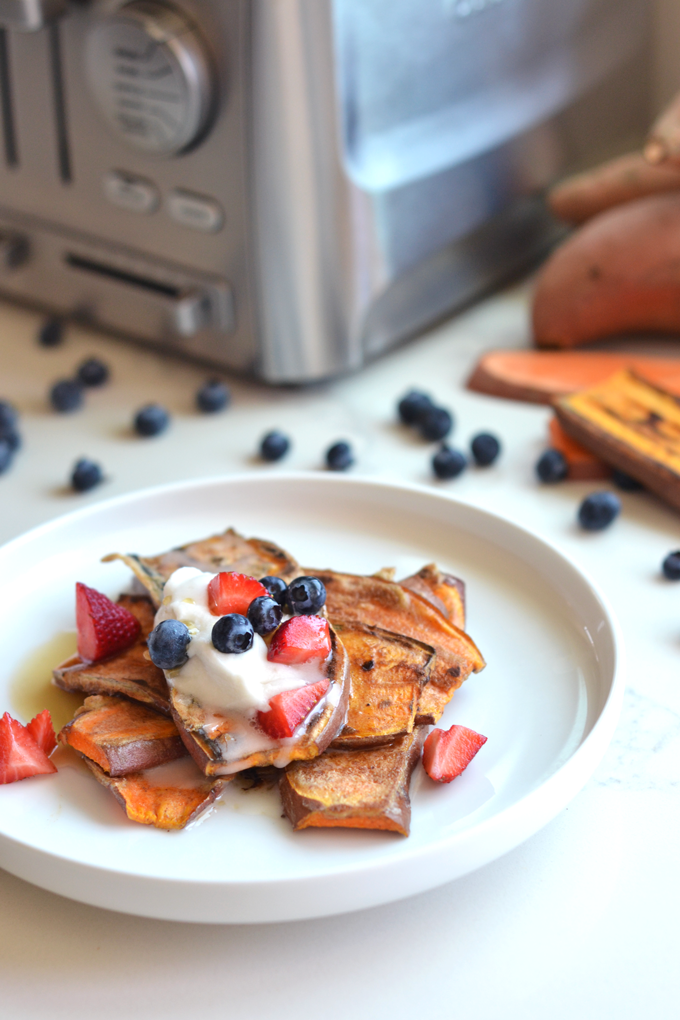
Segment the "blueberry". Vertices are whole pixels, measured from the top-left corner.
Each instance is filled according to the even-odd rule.
[[[540,481],[547,483],[556,483],[566,479],[568,472],[568,465],[566,460],[561,452],[552,448],[548,448],[541,456],[536,464],[535,469],[537,475]]]
[[[222,617],[214,625],[212,631],[212,643],[219,652],[240,654],[249,650],[253,646],[254,634],[253,624],[242,614],[231,613]]]
[[[157,404],[149,404],[140,409],[136,414],[134,418],[134,429],[140,435],[146,437],[154,436],[163,432],[169,425],[170,417],[167,411],[161,406]]]
[[[96,463],[86,458],[81,458],[76,462],[71,475],[71,484],[74,490],[78,492],[85,492],[95,487],[103,481],[103,474],[100,466]]]
[[[412,425],[418,423],[425,412],[434,406],[430,396],[421,391],[415,390],[411,390],[400,400],[397,406],[399,417],[402,422],[407,425]]]
[[[607,491],[592,493],[582,501],[578,513],[578,521],[582,528],[591,531],[599,531],[609,526],[619,514],[621,507],[620,499],[614,493]]]
[[[247,616],[256,634],[265,635],[274,631],[280,623],[283,615],[283,609],[274,599],[268,596],[259,596],[253,600],[248,609]]]
[[[0,438],[0,475],[4,473],[10,466],[13,458],[13,451],[7,439],[5,438]]]
[[[13,428],[7,428],[0,425],[0,439],[6,441],[13,453],[21,446],[21,435]]]
[[[48,347],[53,347],[58,346],[62,343],[64,336],[64,325],[62,320],[57,317],[53,317],[46,320],[41,327],[38,333],[38,342],[41,346]]]
[[[272,598],[281,606],[287,606],[287,595],[288,587],[285,581],[281,578],[276,576],[269,575],[260,579],[260,583],[266,588]]]
[[[15,407],[7,401],[0,400],[0,431],[4,436],[6,431],[14,431],[18,423],[19,416]]]
[[[110,372],[108,366],[99,359],[93,357],[87,359],[80,364],[76,372],[77,379],[82,386],[91,387],[98,387],[103,385],[108,381]]]
[[[423,413],[419,420],[419,426],[421,434],[426,440],[435,441],[444,439],[451,431],[453,427],[453,418],[451,414],[447,409],[440,407],[432,406]]]
[[[644,487],[639,481],[626,473],[617,469],[613,469],[612,474],[612,479],[619,489],[623,491],[641,491]]]
[[[465,456],[461,451],[451,448],[444,443],[432,459],[432,468],[437,478],[444,480],[455,478],[463,472],[467,465],[467,460]]]
[[[495,435],[488,433],[479,433],[471,440],[471,452],[475,461],[478,466],[489,466],[496,460],[500,453],[501,449],[501,444]]]
[[[186,651],[191,639],[188,628],[183,622],[173,619],[161,621],[150,633],[147,640],[147,646],[151,660],[159,669],[172,670],[181,667],[187,660],[188,656]]]
[[[259,449],[261,458],[266,461],[273,462],[282,459],[286,454],[290,447],[290,441],[288,437],[280,431],[275,430],[266,434],[261,440]]]
[[[328,469],[335,471],[343,471],[348,469],[354,462],[354,458],[351,446],[347,441],[341,441],[332,445],[326,452],[325,458]]]
[[[206,381],[196,394],[196,404],[199,410],[205,413],[217,413],[227,408],[231,399],[231,395],[229,390],[223,382],[216,378],[213,378]]]
[[[80,408],[83,403],[83,392],[80,383],[74,379],[64,379],[55,383],[51,388],[49,394],[49,398],[52,405],[55,410],[61,413],[67,413],[72,412]]]
[[[663,561],[662,566],[662,572],[667,579],[675,581],[680,579],[680,550],[668,554]]]
[[[288,587],[287,601],[290,611],[295,615],[313,615],[318,613],[326,602],[326,590],[324,585],[317,577],[309,576],[301,576],[292,581]]]

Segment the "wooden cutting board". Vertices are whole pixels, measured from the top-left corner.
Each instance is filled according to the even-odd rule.
[[[680,359],[668,359],[619,353],[576,351],[501,350],[488,352],[481,357],[467,383],[469,389],[495,396],[549,405],[556,398],[598,385],[622,369],[630,369],[676,396],[680,396]]]

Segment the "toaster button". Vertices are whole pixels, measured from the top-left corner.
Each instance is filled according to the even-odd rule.
[[[206,232],[218,232],[224,224],[224,213],[218,202],[211,198],[178,189],[172,192],[168,198],[168,210],[172,219],[183,226]]]
[[[122,171],[111,171],[105,175],[103,182],[104,194],[109,201],[118,206],[134,212],[150,214],[155,211],[159,204],[160,199],[158,191],[154,184],[149,180],[132,175]]]

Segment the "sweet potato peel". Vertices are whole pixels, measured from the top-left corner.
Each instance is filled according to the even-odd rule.
[[[113,777],[104,772],[95,762],[85,757],[86,763],[99,783],[111,791],[124,809],[128,817],[132,821],[168,830],[181,829],[194,820],[213,803],[226,784],[227,779],[207,779],[188,758],[181,763],[186,772],[179,782],[172,773],[168,774],[168,766],[132,773],[119,777]]]

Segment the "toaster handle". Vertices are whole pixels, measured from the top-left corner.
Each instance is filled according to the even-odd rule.
[[[63,14],[67,7],[67,0],[0,0],[0,27],[15,29],[22,31],[35,31],[41,29],[48,23]]]

